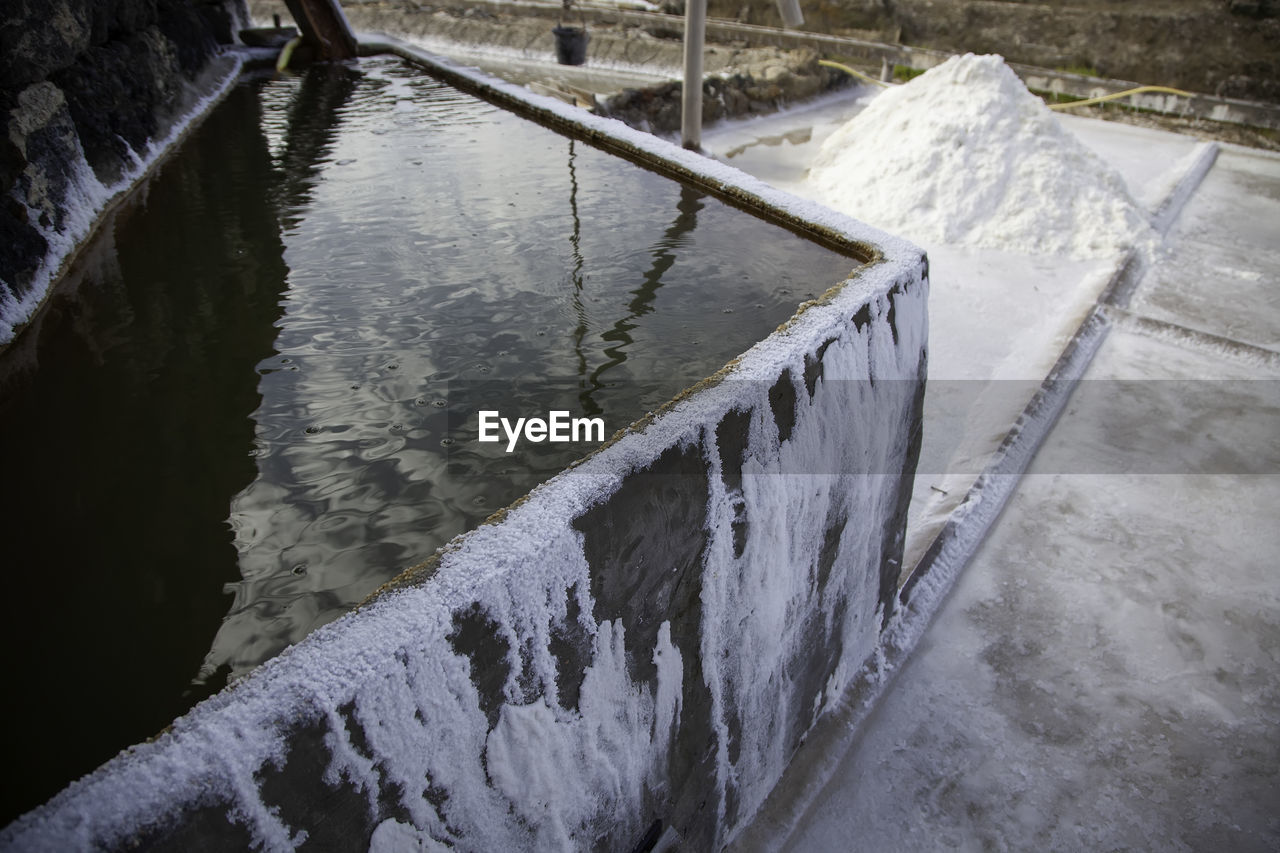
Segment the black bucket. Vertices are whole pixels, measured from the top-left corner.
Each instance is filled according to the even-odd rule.
[[[589,36],[585,28],[557,26],[552,29],[556,39],[556,55],[559,64],[570,65],[584,65],[586,58],[586,53]]]

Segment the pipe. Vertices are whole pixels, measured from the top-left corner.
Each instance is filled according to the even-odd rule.
[[[286,43],[279,54],[275,67],[278,74],[286,70],[291,59],[293,52],[303,40],[301,36],[297,36]]]
[[[703,55],[705,39],[706,17],[706,0],[686,0],[686,19],[684,39],[684,77],[682,91],[682,144],[684,148],[697,151],[701,149]]]
[[[1147,92],[1163,93],[1186,97],[1195,97],[1192,93],[1173,88],[1155,85],[1146,85],[1119,92],[1087,99],[1058,104],[1048,104],[1050,110],[1063,110],[1102,103],[1136,94]],[[836,69],[878,86],[886,87],[890,84],[875,79],[866,74],[843,64],[828,60],[819,60],[819,65]]]
[[[828,60],[819,60],[818,65],[839,70],[871,84],[883,87],[889,87],[889,83],[876,79],[864,73],[843,64]]]
[[[1155,85],[1146,85],[1107,95],[1081,100],[1058,104],[1052,104],[1048,107],[1053,110],[1063,110],[1102,103],[1135,94],[1147,92],[1153,92],[1177,95],[1189,98],[1195,96],[1191,93],[1173,88]]]

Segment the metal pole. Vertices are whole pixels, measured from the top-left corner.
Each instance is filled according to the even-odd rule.
[[[784,27],[793,29],[802,26],[804,22],[804,18],[799,4],[799,0],[778,0],[777,4]]]
[[[684,78],[682,92],[682,144],[686,149],[700,150],[701,142],[703,56],[706,24],[706,0],[686,0],[686,14],[684,40]]]
[[[339,60],[355,57],[358,52],[357,41],[344,14],[339,0],[286,0],[286,5],[297,23],[303,38],[318,50],[321,60]]]

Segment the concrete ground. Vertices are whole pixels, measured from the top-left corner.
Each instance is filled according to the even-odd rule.
[[[1280,482],[1280,156],[1226,145],[1216,163],[1187,204],[1126,309],[1109,312],[1111,328],[1075,394],[995,526],[871,711],[856,727],[816,733],[759,817],[734,843],[742,850],[1270,849],[1280,845]],[[1042,376],[1063,345],[1059,329],[1075,327],[1100,290],[1095,268],[929,246],[932,263],[931,366],[945,353],[941,376]],[[706,144],[724,159],[804,194],[803,164],[852,103],[831,102],[809,113],[712,130]],[[1124,175],[1138,199],[1154,209],[1172,185],[1168,171],[1195,146],[1188,137],[1081,119],[1066,124]],[[940,445],[941,454],[977,454],[949,470],[925,470],[917,483],[915,549],[948,509],[938,489],[972,482],[984,446],[978,440]],[[966,416],[945,402],[925,428],[945,432]],[[1053,295],[1027,291],[1029,279]]]
[[[1132,419],[1084,406],[1067,410],[987,540],[868,719],[843,737],[840,763],[784,833],[742,834],[738,849],[837,850],[1275,850],[1280,839],[1280,586],[1277,576],[1280,447],[1276,443],[1280,359],[1256,360],[1192,338],[1168,337],[1163,330],[1121,324],[1111,330],[1087,377],[1103,381],[1140,374],[1142,398],[1115,401]],[[1166,421],[1217,438],[1171,462]],[[1238,380],[1195,405],[1185,379],[1213,387],[1209,377]]]

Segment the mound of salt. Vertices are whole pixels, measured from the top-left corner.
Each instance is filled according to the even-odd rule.
[[[924,243],[941,243],[1083,258],[1108,256],[1151,235],[1148,214],[1135,202],[1120,175],[1061,126],[1051,110],[1030,93],[999,56],[957,55],[906,84],[884,92],[824,143],[807,177],[817,196],[829,206],[884,229]]]

